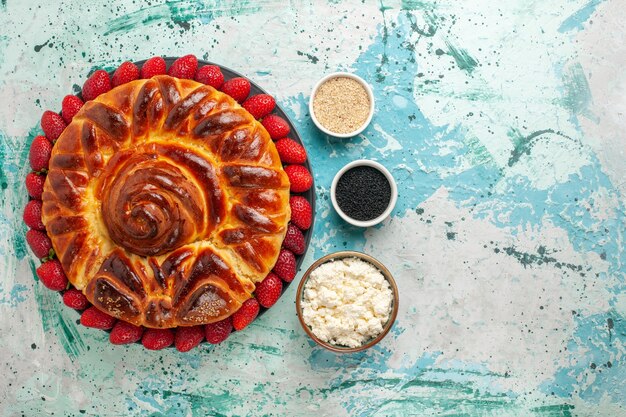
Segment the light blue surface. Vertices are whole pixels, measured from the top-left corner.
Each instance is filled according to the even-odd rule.
[[[71,415],[204,416],[208,415],[371,416],[626,416],[626,372],[622,363],[626,348],[625,248],[626,208],[623,123],[626,106],[619,92],[626,86],[623,19],[626,15],[620,0],[551,2],[512,0],[496,5],[486,1],[322,2],[313,3],[173,1],[148,4],[122,2],[85,4],[76,1],[30,6],[7,0],[0,7],[0,92],[7,102],[0,112],[1,206],[0,348],[5,378],[0,385],[0,411],[5,415]],[[57,296],[32,279],[37,261],[25,245],[21,211],[27,199],[23,186],[30,140],[39,133],[38,120],[44,109],[58,109],[61,98],[82,82],[91,68],[113,68],[124,60],[188,54],[221,63],[248,75],[274,95],[296,124],[314,168],[318,199],[315,234],[304,265],[334,250],[355,249],[372,254],[392,270],[402,293],[398,321],[384,342],[364,353],[339,356],[316,347],[301,330],[294,311],[295,284],[266,315],[218,347],[205,345],[187,355],[175,351],[149,352],[139,346],[115,347],[108,344],[106,334],[76,325],[77,314],[64,307]],[[332,209],[327,191],[335,174],[346,162],[362,158],[376,159],[391,170],[399,186],[399,200],[390,220],[367,231],[346,225]],[[348,140],[330,138],[317,131],[307,114],[310,89],[322,75],[338,70],[352,71],[372,83],[377,114],[364,134]],[[596,46],[611,41],[609,53]]]

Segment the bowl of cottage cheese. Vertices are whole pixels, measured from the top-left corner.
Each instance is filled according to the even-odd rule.
[[[373,257],[359,252],[349,251],[341,251],[325,256],[314,263],[305,273],[298,287],[296,303],[297,314],[304,331],[319,345],[334,352],[349,353],[361,351],[372,347],[385,337],[391,328],[397,315],[399,298],[397,286],[389,270]]]

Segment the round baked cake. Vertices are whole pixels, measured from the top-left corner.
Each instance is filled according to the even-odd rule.
[[[289,193],[290,184],[272,140],[261,124],[228,95],[195,81],[162,75],[123,84],[85,104],[60,136],[53,149],[43,195],[42,219],[57,255],[69,280],[93,305],[112,316],[134,324],[154,328],[201,325],[220,321],[238,310],[274,266],[290,220]]]

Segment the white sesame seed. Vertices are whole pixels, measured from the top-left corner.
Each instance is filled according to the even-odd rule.
[[[370,101],[367,92],[361,83],[351,78],[345,77],[335,77],[326,81],[318,88],[313,99],[313,107],[314,115],[322,126],[330,131],[341,134],[353,132],[362,126],[366,121],[370,112]]]

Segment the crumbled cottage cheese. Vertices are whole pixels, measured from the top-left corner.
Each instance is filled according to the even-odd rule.
[[[380,334],[390,315],[393,296],[389,283],[378,269],[371,264],[357,258],[344,258],[322,264],[312,272],[305,286],[302,302],[302,314],[305,322],[319,339],[330,344],[351,347],[358,347]]]

